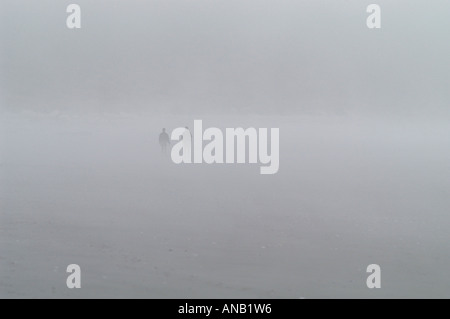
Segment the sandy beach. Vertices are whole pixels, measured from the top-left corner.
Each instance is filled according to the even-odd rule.
[[[192,116],[108,115],[77,116],[57,114],[42,115],[26,113],[2,116],[0,203],[0,298],[333,298],[450,298],[450,278],[447,273],[450,262],[449,240],[450,208],[450,133],[448,125],[434,121],[411,119],[388,120],[347,116],[306,116],[272,117],[255,116],[201,117],[209,126],[280,127],[280,171],[274,175],[259,175],[259,165],[176,165],[160,152],[157,137],[163,125],[170,130],[178,126],[192,125]],[[382,289],[368,289],[366,267],[374,262],[382,268]],[[82,288],[70,290],[66,286],[68,264],[79,264],[82,272]]]

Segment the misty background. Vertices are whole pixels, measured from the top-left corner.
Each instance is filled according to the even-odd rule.
[[[446,0],[418,1],[376,1],[382,7],[382,29],[370,30],[366,25],[368,1],[204,1],[119,1],[115,0],[77,1],[81,8],[82,29],[69,30],[66,26],[66,7],[71,1],[29,1],[5,0],[0,4],[1,68],[0,78],[2,102],[1,107],[9,111],[31,110],[37,112],[83,112],[87,111],[128,112],[139,111],[176,113],[209,112],[277,113],[323,113],[340,114],[353,113],[448,116],[450,77],[450,45],[448,40],[450,3]]]
[[[450,298],[450,231],[450,107],[450,2],[446,0],[375,1],[381,6],[381,30],[369,30],[366,25],[368,0],[268,1],[144,0],[49,1],[1,0],[0,5],[0,298]],[[192,127],[195,119],[203,120],[203,128],[280,128],[280,169],[276,175],[259,175],[259,164],[175,165],[157,144],[161,128]],[[81,29],[68,30],[66,7],[73,2],[81,6]],[[67,266],[75,263],[81,266],[82,289],[67,289]],[[366,266],[376,263],[382,268],[381,289],[368,289]]]

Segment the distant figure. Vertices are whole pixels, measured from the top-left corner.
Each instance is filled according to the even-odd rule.
[[[166,153],[167,149],[167,146],[170,145],[170,140],[169,136],[166,132],[166,129],[164,128],[163,127],[162,132],[159,136],[159,141],[161,148],[162,152],[165,153]]]

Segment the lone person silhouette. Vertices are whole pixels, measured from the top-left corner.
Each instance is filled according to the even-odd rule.
[[[164,128],[163,127],[162,131],[159,136],[159,143],[161,147],[162,152],[166,154],[167,146],[170,145],[170,140],[169,136],[166,132],[166,129]]]

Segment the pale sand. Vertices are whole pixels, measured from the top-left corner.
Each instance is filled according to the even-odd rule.
[[[450,128],[443,123],[417,120],[370,120],[347,116],[271,117],[209,117],[93,116],[69,116],[3,115],[0,172],[0,298],[88,298],[103,297],[120,298],[351,298],[450,297],[450,230]],[[205,126],[231,126],[280,127],[281,140],[280,171],[276,176],[259,175],[259,165],[176,166],[160,154],[157,138],[161,127],[191,126],[195,118],[203,119]],[[82,267],[82,289],[70,291],[66,286],[66,266],[74,262]],[[374,262],[382,267],[382,289],[371,290],[366,287],[366,266]]]

